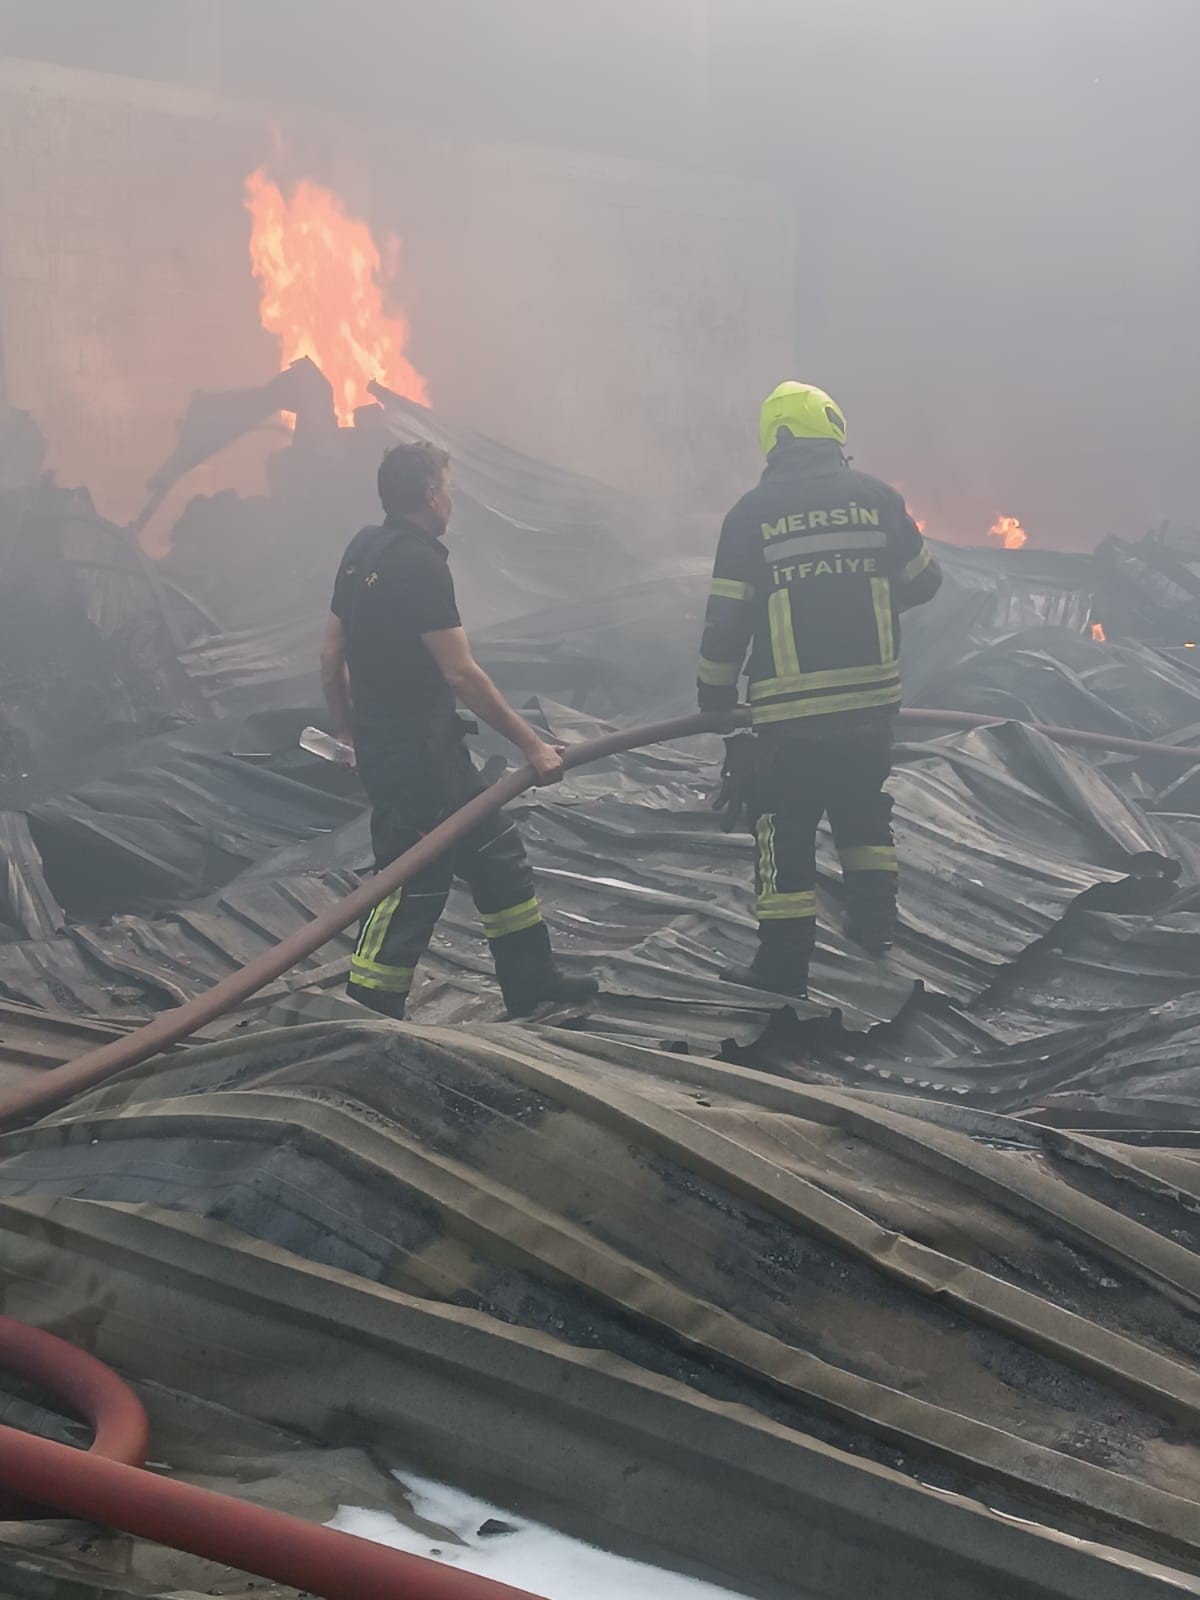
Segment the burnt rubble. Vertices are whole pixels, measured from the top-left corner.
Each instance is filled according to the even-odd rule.
[[[173,455],[151,482],[152,503],[207,454],[286,408],[297,423],[273,461],[269,496],[194,498],[177,521],[168,558],[150,563],[130,533],[100,520],[84,495],[44,478],[26,427],[13,430],[27,481],[4,490],[3,789],[7,943],[0,951],[0,991],[14,1004],[114,1020],[142,1016],[215,980],[347,888],[369,865],[364,803],[353,781],[296,748],[299,729],[322,716],[314,662],[330,573],[349,526],[369,515],[370,467],[390,438],[432,437],[454,454],[457,503],[450,545],[479,655],[509,694],[560,737],[688,711],[708,553],[655,556],[646,508],[602,486],[526,459],[381,389],[350,430],[333,427],[327,383],[304,362],[259,391],[196,397]],[[1085,936],[1094,964],[1106,932],[1124,961],[1145,948],[1152,1005],[1189,969],[1193,895],[1200,852],[1199,777],[1153,757],[1089,759],[999,721],[994,729],[906,743],[893,782],[904,871],[901,941],[886,968],[866,963],[839,936],[838,877],[827,838],[821,848],[822,939],[803,1051],[804,1067],[780,1059],[777,1021],[762,1049],[778,1069],[860,1077],[874,1066],[916,1082],[1046,1032],[1059,1014],[1077,1023],[1104,995],[1074,996],[1079,977],[1063,956]],[[750,947],[749,845],[719,833],[706,807],[718,742],[629,754],[574,777],[555,798],[522,804],[548,916],[567,957],[603,977],[599,1026],[710,1051],[754,1049],[773,1013],[763,999],[715,992],[715,971]],[[906,618],[905,673],[908,702],[1183,743],[1200,724],[1200,673],[1187,636],[1200,630],[1200,542],[1161,531],[1135,544],[1107,539],[1094,556],[941,546],[947,581],[935,604]],[[495,1013],[470,907],[456,895],[429,962],[417,1015],[449,1019]],[[1035,999],[1027,974],[1054,968],[1063,984],[1055,999]],[[322,971],[346,952],[341,944],[310,964]],[[824,1006],[842,1018],[841,1031],[815,1019]]]
[[[177,1469],[327,1519],[341,1503],[394,1507],[403,1461],[488,1488],[499,1506],[637,1546],[768,1596],[793,1594],[798,1527],[806,1559],[865,1592],[907,1565],[914,1594],[947,1562],[975,1596],[1166,1593],[1200,1585],[1194,1486],[1195,1153],[1200,1102],[1200,764],[1065,749],[1020,722],[1035,720],[1167,743],[1200,743],[1196,546],[1170,531],[1084,555],[939,546],[944,590],[904,624],[907,702],[995,717],[975,732],[903,738],[892,783],[902,867],[900,938],[888,963],[872,963],[843,938],[837,860],[823,835],[812,1003],[788,1007],[715,981],[720,966],[748,956],[754,933],[749,839],[722,833],[709,807],[722,749],[713,737],[631,752],[518,802],[546,916],[567,967],[599,976],[603,994],[581,1028],[505,1025],[471,905],[454,890],[403,1028],[371,1018],[343,996],[348,944],[338,940],[197,1040],[6,1136],[0,1156],[0,1221],[12,1270],[5,1307],[63,1332],[138,1378],[153,1406],[156,1448]],[[160,563],[43,473],[28,427],[2,494],[0,864],[0,1069],[16,1083],[211,985],[344,895],[370,867],[366,804],[352,776],[298,748],[300,729],[322,719],[315,654],[334,564],[353,523],[371,516],[371,469],[388,439],[431,436],[455,455],[454,563],[477,651],[509,695],[561,739],[688,711],[710,560],[624,494],[525,459],[381,390],[352,429],[335,429],[315,369],[247,394],[197,398],[151,500],[222,442],[294,405],[263,498],[194,498]],[[134,1594],[212,1587],[206,1569],[134,1541],[130,1566],[13,1523],[25,1592],[95,1593]]]

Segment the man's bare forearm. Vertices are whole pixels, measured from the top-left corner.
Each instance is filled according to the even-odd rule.
[[[345,629],[341,619],[336,613],[331,612],[326,621],[321,641],[320,664],[323,691],[334,725],[335,736],[340,740],[350,741],[352,734],[352,699],[346,649]]]
[[[473,671],[465,672],[452,683],[458,699],[473,713],[508,740],[524,753],[541,744],[540,736],[510,705],[484,670],[476,665]]]
[[[352,704],[347,670],[344,661],[336,664],[322,664],[322,685],[325,698],[334,727],[335,736],[343,740],[352,734]]]

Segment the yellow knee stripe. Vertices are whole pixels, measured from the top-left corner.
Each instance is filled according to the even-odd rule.
[[[355,954],[351,961],[350,970],[350,981],[357,986],[368,989],[406,996],[411,990],[415,975],[415,967],[391,967]]]
[[[531,928],[543,921],[537,898],[532,898],[522,904],[493,913],[480,914],[486,939],[493,941]]]
[[[759,895],[757,903],[758,921],[775,921],[813,919],[817,916],[816,891],[812,890],[792,893],[767,892]]]
[[[776,891],[777,867],[775,853],[775,819],[773,813],[764,813],[758,819],[756,826],[757,860],[760,896],[768,896]]]
[[[354,959],[361,959],[368,965],[377,960],[389,928],[400,906],[403,890],[399,889],[383,899],[372,911],[362,930]]]
[[[896,873],[898,870],[895,846],[885,845],[868,845],[866,846],[851,846],[839,851],[839,858],[844,871],[874,871]]]

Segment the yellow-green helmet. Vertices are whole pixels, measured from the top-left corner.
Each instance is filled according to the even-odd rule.
[[[844,445],[847,435],[846,421],[840,409],[826,392],[810,385],[789,381],[778,386],[763,404],[760,422],[760,438],[764,454],[768,454],[775,448],[779,429],[787,428],[793,437],[803,439],[830,439]]]

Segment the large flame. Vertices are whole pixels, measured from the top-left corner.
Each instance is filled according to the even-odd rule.
[[[261,168],[246,179],[246,205],[253,219],[250,242],[251,267],[261,287],[261,320],[264,328],[281,339],[281,369],[302,357],[309,357],[331,382],[338,422],[349,425],[356,407],[369,402],[366,385],[373,380],[422,405],[429,404],[425,380],[405,356],[409,327],[403,316],[384,314],[382,290],[387,279],[378,247],[366,222],[347,216],[337,195],[305,179],[286,197]]]
[[[989,535],[1001,540],[1005,549],[1019,549],[1026,544],[1028,537],[1018,518],[1007,516],[998,516],[994,524],[989,530]]]

